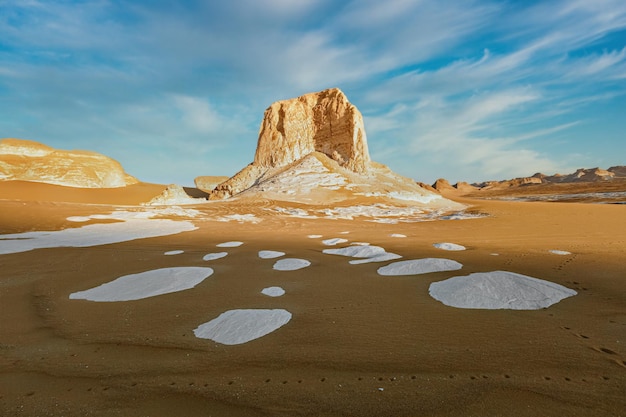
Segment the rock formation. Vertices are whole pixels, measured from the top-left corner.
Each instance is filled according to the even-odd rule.
[[[261,126],[254,161],[231,178],[217,186],[210,194],[210,200],[225,199],[235,195],[239,197],[253,196],[271,199],[321,204],[351,199],[359,196],[382,200],[390,200],[411,205],[425,205],[438,208],[460,209],[464,206],[445,199],[439,194],[420,186],[414,181],[396,174],[385,166],[370,160],[362,115],[338,88],[328,90],[274,103],[265,112]]]
[[[0,180],[17,180],[39,182],[81,188],[116,188],[138,183],[137,179],[125,173],[122,167],[117,161],[98,153],[85,151],[64,151],[55,149],[34,141],[7,138],[0,140]]]
[[[166,205],[175,205],[198,204],[206,201],[206,198],[195,198],[187,193],[182,186],[175,184],[169,184],[161,194],[153,198],[148,202],[144,204],[149,206]]]
[[[252,186],[258,178],[263,176],[270,170],[288,166],[315,152],[323,154],[335,161],[339,166],[356,173],[365,173],[369,170],[370,160],[362,115],[356,107],[349,102],[341,90],[334,88],[315,93],[306,94],[300,97],[276,102],[266,109],[260,130],[254,162],[245,168],[232,178],[217,187],[211,198],[227,198]]]
[[[229,179],[229,177],[219,176],[199,176],[194,179],[194,183],[197,188],[202,191],[209,193],[214,190],[216,186],[220,184]]]

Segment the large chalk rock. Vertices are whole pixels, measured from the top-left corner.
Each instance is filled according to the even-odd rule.
[[[39,182],[81,188],[115,188],[137,183],[137,179],[125,173],[119,162],[101,154],[93,152],[73,150],[69,151],[57,150],[37,142],[26,140],[7,138],[0,140],[0,180],[17,180]]]

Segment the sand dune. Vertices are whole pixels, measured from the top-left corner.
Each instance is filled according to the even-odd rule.
[[[478,217],[465,220],[423,220],[407,223],[372,222],[372,217],[334,218],[301,218],[274,210],[285,203],[260,199],[210,203],[182,208],[157,208],[138,205],[156,186],[141,184],[124,189],[78,190],[40,184],[3,182],[0,204],[1,250],[0,415],[171,415],[204,416],[210,413],[234,416],[267,415],[452,416],[619,415],[626,407],[626,292],[623,261],[626,254],[626,218],[623,205],[510,202],[462,199]],[[578,293],[546,308],[531,311],[504,309],[465,309],[445,305],[430,296],[429,286],[449,278],[503,271],[540,279]],[[73,296],[124,277],[171,268],[210,268],[211,277],[172,292],[150,292],[150,296],[125,301],[95,302]],[[95,242],[89,234],[77,240],[91,245],[67,245],[62,230],[89,231],[89,227],[131,226],[130,215],[156,226],[161,220],[193,226],[184,232]],[[383,277],[376,271],[397,262],[443,257],[462,265],[460,270]],[[7,239],[35,239],[45,231],[48,243],[19,253]],[[374,256],[395,253],[403,259],[356,264],[354,255]],[[435,243],[462,244],[466,250],[443,252]],[[124,285],[107,288],[108,296],[127,292]],[[275,270],[279,261],[307,267]],[[288,209],[312,211],[312,207],[292,202]],[[220,252],[228,255],[208,261],[202,258]],[[234,220],[252,214],[259,222]],[[367,205],[367,197],[349,203]],[[123,227],[112,235],[126,236]],[[229,222],[219,217],[234,216]]]

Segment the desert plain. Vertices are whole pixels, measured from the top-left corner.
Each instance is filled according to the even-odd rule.
[[[118,211],[138,213],[154,210],[156,219],[193,223],[194,229],[171,234],[82,247],[42,247],[0,254],[0,414],[4,416],[558,416],[620,416],[626,411],[626,214],[624,204],[503,201],[451,196],[466,207],[467,218],[380,222],[366,216],[302,218],[296,215],[315,206],[253,198],[211,202],[162,211],[140,205],[163,190],[164,186],[140,183],[116,189],[83,189],[28,182],[0,181],[0,225],[2,235],[61,230],[122,221],[105,216]],[[429,295],[429,284],[452,277],[491,271],[509,271],[553,282],[578,292],[549,307],[535,310],[468,309],[446,306]],[[70,298],[70,294],[93,288],[122,276],[167,267],[210,267],[214,273],[193,288],[130,301],[100,302]],[[266,335],[245,343],[229,345],[196,336],[193,329],[232,309],[284,309],[292,314],[288,323]],[[323,250],[357,243],[376,245],[405,259],[446,258],[463,264],[461,270],[399,276],[381,276],[377,270],[393,261],[350,264],[349,257],[326,254]],[[275,259],[259,258],[259,251],[280,251],[287,258],[306,259],[311,265],[297,270],[274,270]],[[445,251],[432,245],[443,241],[463,246],[465,251]],[[286,292],[277,298],[260,292],[275,285]],[[227,252],[220,259],[203,260],[208,253]],[[345,239],[345,243],[329,247],[324,240]],[[351,206],[367,205],[368,199],[350,201]],[[216,247],[225,242],[241,242],[240,246]],[[0,250],[10,246],[0,239]]]

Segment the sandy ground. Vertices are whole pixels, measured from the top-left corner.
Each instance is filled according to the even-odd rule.
[[[490,215],[480,219],[396,224],[381,224],[358,220],[312,220],[270,215],[262,208],[272,206],[272,201],[230,204],[218,203],[193,207],[208,215],[224,212],[256,215],[263,220],[259,224],[192,219],[199,229],[174,235],[85,248],[50,248],[0,256],[0,415],[10,416],[440,416],[626,416],[626,207],[620,205],[463,200],[477,210]],[[139,184],[135,190],[61,190],[61,195],[43,185],[4,184],[0,188],[0,233],[13,233],[83,226],[65,218],[111,212],[118,204],[136,204],[159,187]],[[528,311],[458,309],[445,306],[428,296],[428,284],[451,276],[502,269],[552,281],[578,291],[578,295],[542,310]],[[216,273],[193,289],[136,301],[104,303],[68,299],[69,294],[96,286],[123,275],[169,266],[211,266]],[[407,259],[442,257],[463,263],[463,270],[402,277],[382,277],[375,270],[384,264],[349,265],[348,258],[323,254],[321,239],[308,239],[309,233],[376,244]],[[281,308],[292,312],[293,319],[277,331],[247,344],[228,346],[195,337],[192,329],[226,311],[239,308]],[[273,261],[257,257],[258,250],[274,250],[311,261],[312,266],[296,271],[274,271]],[[206,253],[222,251],[214,245],[233,239],[245,242],[224,258],[207,262],[201,259]],[[432,247],[435,242],[451,242],[467,246],[467,251],[449,252]],[[268,286],[280,286],[287,292],[283,297],[269,298],[259,292]],[[169,250],[185,250],[181,255],[163,256]],[[565,256],[549,253],[554,249],[572,252]],[[395,233],[405,234],[407,238],[390,237]]]

